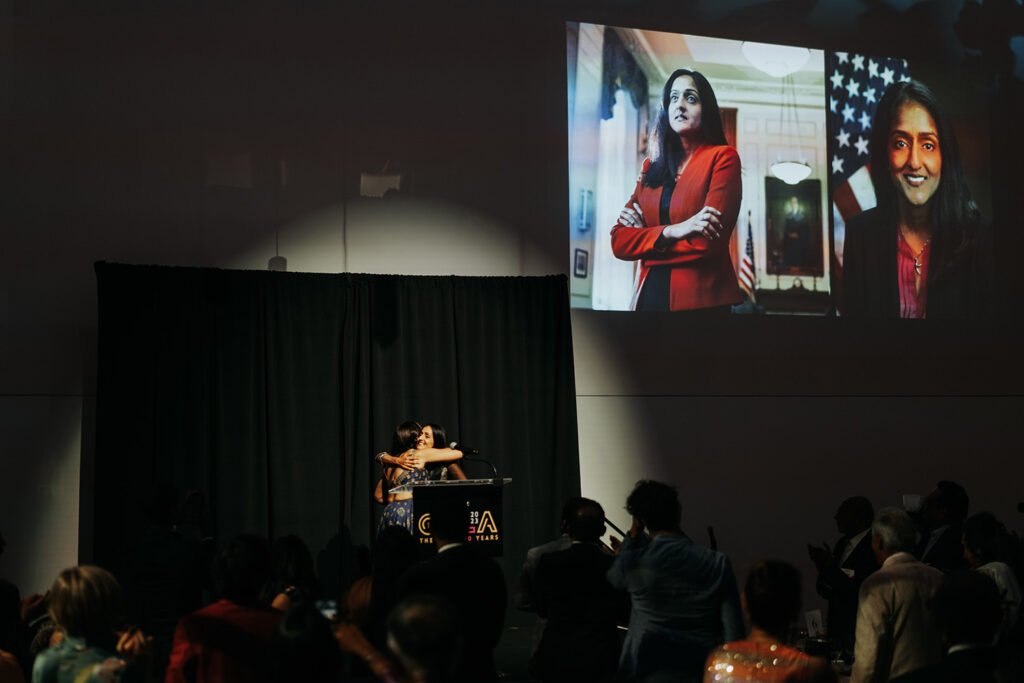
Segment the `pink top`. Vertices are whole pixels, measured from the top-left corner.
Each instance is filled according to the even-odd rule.
[[[927,281],[930,252],[930,245],[926,244],[919,255],[917,260],[920,265],[920,273],[916,272],[914,253],[898,229],[897,234],[897,261],[898,285],[900,304],[900,317],[922,319],[926,317],[927,303]],[[920,289],[915,288],[918,274],[920,278]]]

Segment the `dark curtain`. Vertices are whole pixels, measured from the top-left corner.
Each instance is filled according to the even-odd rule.
[[[378,472],[371,456],[388,447],[395,424],[407,419],[441,423],[451,438],[478,449],[514,482],[505,491],[505,570],[510,579],[516,572],[528,547],[556,535],[562,499],[579,491],[578,449],[567,284],[564,276],[532,278],[482,278],[304,274],[100,264],[96,266],[99,294],[99,369],[97,411],[95,560],[117,570],[143,524],[141,512],[157,487],[170,482],[181,492],[194,488],[208,496],[212,535],[222,540],[245,530],[273,538],[293,532],[304,538],[315,554],[350,531],[355,543],[370,544],[377,515],[371,494]],[[486,466],[466,463],[469,477],[488,475]]]

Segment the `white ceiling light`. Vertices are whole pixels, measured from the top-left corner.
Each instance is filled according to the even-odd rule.
[[[810,166],[804,162],[792,161],[778,161],[770,165],[770,170],[773,175],[789,185],[795,185],[808,177],[812,170]]]
[[[783,149],[786,156],[781,155],[775,162],[770,165],[770,172],[776,177],[788,184],[795,185],[808,177],[812,172],[803,155],[803,149],[800,141],[801,133],[795,89],[792,76],[785,76],[782,80],[780,99],[779,131],[784,145]]]
[[[799,47],[778,45],[744,41],[741,47],[743,53],[746,58],[754,67],[771,76],[781,78],[792,74],[804,67],[811,57],[810,49]]]

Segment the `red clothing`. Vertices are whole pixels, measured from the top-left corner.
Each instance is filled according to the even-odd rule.
[[[651,266],[672,265],[669,309],[675,311],[734,304],[742,300],[729,251],[730,238],[738,217],[742,195],[740,159],[735,149],[729,146],[704,145],[694,151],[672,193],[669,210],[670,222],[677,223],[689,219],[707,205],[721,211],[722,234],[713,241],[698,235],[669,243],[663,250],[654,247],[665,226],[659,223],[661,187],[652,188],[643,184],[651,161],[645,160],[643,170],[633,193],[625,205],[631,207],[634,202],[640,205],[647,227],[637,228],[616,224],[611,231],[612,252],[622,260],[640,260],[638,283],[632,302],[634,308]]]
[[[270,643],[281,615],[279,611],[243,606],[223,599],[180,619],[176,630],[164,683],[226,683],[271,682],[272,676],[269,655]]]
[[[928,265],[930,252],[929,245],[925,245],[917,258],[920,265],[920,287],[918,291],[916,282],[918,274],[915,269],[915,262],[913,250],[903,237],[902,233],[897,229],[897,261],[898,287],[900,303],[900,318],[922,319],[926,317],[927,305],[927,287]]]

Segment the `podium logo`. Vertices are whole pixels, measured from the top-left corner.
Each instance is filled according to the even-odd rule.
[[[498,530],[491,511],[488,510],[484,512],[476,529],[476,534],[487,534],[492,533],[496,534]]]
[[[431,535],[430,530],[430,513],[426,513],[419,517],[418,523],[418,527],[419,533],[423,536],[429,537]]]

